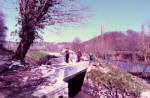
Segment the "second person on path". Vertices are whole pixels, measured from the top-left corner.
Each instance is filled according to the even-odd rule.
[[[82,54],[80,50],[80,48],[77,52],[77,62],[80,62]]]
[[[70,51],[69,53],[69,48],[66,48],[65,55],[65,59],[66,63],[69,63],[69,57]]]

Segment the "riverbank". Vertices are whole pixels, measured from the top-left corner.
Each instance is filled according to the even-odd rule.
[[[104,62],[100,62],[98,65],[94,66],[93,65],[91,69],[86,75],[85,81],[83,85],[82,91],[91,96],[93,96],[93,98],[143,98],[145,97],[141,97],[143,92],[148,91],[150,91],[150,85],[145,81],[144,80],[130,74],[126,72],[123,72],[119,71],[111,64]],[[147,98],[149,98],[148,96]]]
[[[150,66],[146,66],[148,67],[146,69],[144,73],[143,71],[145,67],[145,65],[143,64],[137,64],[125,62],[110,60],[104,60],[107,62],[114,65],[115,67],[116,65],[118,70],[128,72],[135,76],[139,77],[145,80],[149,83],[150,83]]]
[[[131,74],[138,77],[143,79],[149,83],[150,85],[150,72],[130,72]]]

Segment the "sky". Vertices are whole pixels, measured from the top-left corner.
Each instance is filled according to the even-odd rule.
[[[93,14],[93,16],[86,20],[85,24],[80,25],[77,27],[71,27],[65,26],[67,27],[56,26],[52,26],[48,27],[43,31],[46,32],[42,35],[44,40],[44,41],[51,42],[69,42],[73,41],[73,39],[77,37],[81,39],[81,41],[85,41],[90,39],[96,36],[100,35],[101,28],[100,28],[102,23],[103,23],[105,27],[104,31],[106,32],[113,31],[125,31],[129,29],[136,30],[134,31],[140,32],[141,30],[141,24],[145,22],[145,26],[148,26],[150,23],[150,0],[85,0],[81,3],[83,3],[91,8],[91,12],[87,12]],[[1,3],[3,6],[0,7],[0,11],[1,9],[5,15],[6,26],[8,27],[7,35],[8,35],[7,39],[9,40],[14,39],[10,34],[10,32],[14,31],[16,29],[15,26],[17,22],[16,16],[18,16],[18,12],[13,8],[17,6],[16,2],[12,3],[11,1],[13,0],[2,0]],[[56,27],[55,29],[53,28]]]

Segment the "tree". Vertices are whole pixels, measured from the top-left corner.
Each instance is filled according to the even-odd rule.
[[[4,15],[1,11],[0,14],[0,47],[3,47],[3,43],[5,40],[5,32],[7,29],[6,25],[5,27]]]
[[[127,29],[126,34],[127,32],[125,42],[126,45],[125,46],[127,51],[137,51],[142,50],[142,45],[140,33],[132,30],[128,30]]]
[[[18,21],[18,22],[21,26],[19,33],[19,38],[20,36],[21,40],[15,53],[14,58],[23,61],[26,54],[31,45],[36,38],[39,38],[39,33],[37,32],[45,28],[45,26],[57,24],[60,24],[73,22],[79,22],[86,17],[84,17],[85,14],[80,12],[82,11],[82,12],[87,9],[87,7],[79,6],[75,1],[77,0],[18,0],[19,2],[19,8],[20,18]]]
[[[81,42],[80,38],[77,37],[73,40],[72,44],[72,48],[74,51],[78,51],[76,50],[81,49]]]

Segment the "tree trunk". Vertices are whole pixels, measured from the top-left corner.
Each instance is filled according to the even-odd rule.
[[[22,41],[20,42],[18,47],[15,53],[15,54],[14,58],[18,60],[24,61],[25,56],[33,41],[32,42],[24,40],[20,40]]]
[[[24,29],[22,30],[25,31],[20,34],[21,40],[17,49],[15,53],[14,58],[15,59],[19,60],[24,61],[24,59],[29,49],[35,38],[34,33],[34,29],[30,28],[26,28],[28,27],[30,26],[28,26]]]

